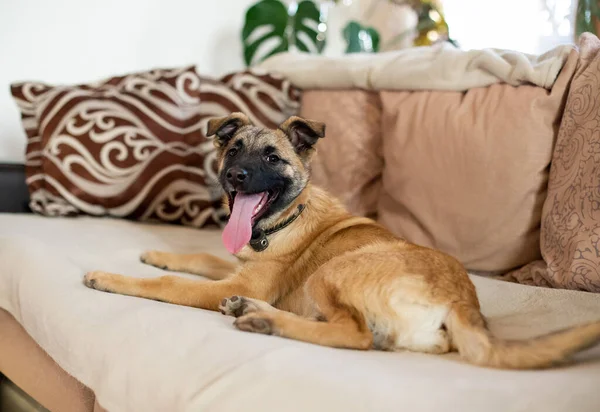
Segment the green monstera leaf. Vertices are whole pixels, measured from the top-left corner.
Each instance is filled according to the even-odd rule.
[[[355,21],[350,21],[343,30],[343,34],[347,44],[346,53],[368,52],[372,52],[374,53],[379,51],[379,33],[372,27],[366,27]]]
[[[270,39],[274,39],[278,40],[274,47],[270,48],[267,54],[256,60],[260,60],[280,52],[287,51],[289,47],[288,37],[286,34],[286,29],[288,25],[288,12],[284,4],[277,0],[263,0],[248,9],[244,26],[242,32],[242,36],[244,47],[244,56],[247,66],[251,65],[260,46]]]
[[[244,48],[244,56],[245,62],[249,66],[275,54],[289,50],[293,46],[304,52],[322,52],[325,45],[324,35],[318,31],[318,26],[321,22],[321,14],[315,2],[309,0],[305,0],[293,4],[288,8],[279,0],[262,0],[248,9],[242,33]]]

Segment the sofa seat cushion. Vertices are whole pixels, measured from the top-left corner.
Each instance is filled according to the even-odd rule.
[[[82,276],[88,270],[104,270],[145,277],[159,276],[165,272],[139,263],[139,254],[148,249],[183,252],[204,251],[227,257],[218,231],[90,217],[66,218],[0,214],[0,307],[11,313],[47,353],[66,371],[94,391],[100,405],[109,411],[292,411],[435,411],[446,410],[504,412],[536,409],[551,412],[590,412],[600,410],[600,393],[597,389],[600,361],[582,363],[554,370],[529,372],[491,370],[465,364],[454,354],[442,356],[403,352],[394,353],[353,351],[327,348],[281,338],[240,332],[232,326],[233,318],[213,312],[91,290],[82,285]],[[473,276],[492,330],[499,336],[507,338],[525,338],[596,318],[600,312],[600,295],[574,291],[546,289],[513,284]],[[580,355],[580,359],[599,358],[600,346]]]

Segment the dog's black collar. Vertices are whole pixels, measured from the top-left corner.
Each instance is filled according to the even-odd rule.
[[[264,230],[258,230],[253,232],[251,240],[250,239],[249,244],[255,252],[259,252],[263,251],[268,248],[269,242],[267,236],[271,235],[283,229],[289,225],[293,222],[298,218],[305,208],[306,205],[300,204],[297,211],[291,216],[287,219],[274,227],[270,229]]]

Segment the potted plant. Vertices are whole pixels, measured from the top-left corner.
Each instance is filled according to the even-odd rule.
[[[260,0],[247,10],[242,35],[245,62],[249,66],[278,53],[293,50],[311,53],[322,53],[327,44],[327,14],[331,6],[347,0],[327,0],[318,2],[314,0],[289,1],[285,3],[280,0]],[[414,35],[413,46],[426,46],[442,41],[450,41],[448,26],[443,15],[441,8],[436,0],[373,0],[372,6],[367,15],[380,3],[391,2],[399,6],[408,5],[417,15],[417,26],[393,38],[388,46],[393,46],[409,35]],[[363,25],[357,18],[347,22],[341,33],[346,44],[345,53],[366,52],[378,52],[380,48],[380,37],[376,28]]]
[[[600,32],[600,2],[597,0],[578,0],[575,18],[575,35],[577,39],[583,32],[589,32],[599,36]]]

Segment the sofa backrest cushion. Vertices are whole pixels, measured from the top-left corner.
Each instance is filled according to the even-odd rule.
[[[378,220],[396,234],[412,242],[442,250],[458,258],[471,270],[502,273],[540,258],[540,222],[547,189],[549,167],[568,87],[577,61],[577,52],[573,50],[551,90],[528,85],[514,86],[502,84],[460,92],[434,91],[304,91],[301,113],[327,122],[327,136],[320,144],[316,169],[328,172],[315,174],[315,182],[327,188],[349,204],[354,212],[375,212]]]
[[[301,115],[307,118],[326,122],[326,138],[320,141],[311,165],[313,183],[327,188],[330,193],[340,198],[353,213],[372,217],[376,216],[380,193],[383,164],[381,126],[381,108],[379,96],[375,93],[355,89],[353,90],[317,90],[303,93]]]

